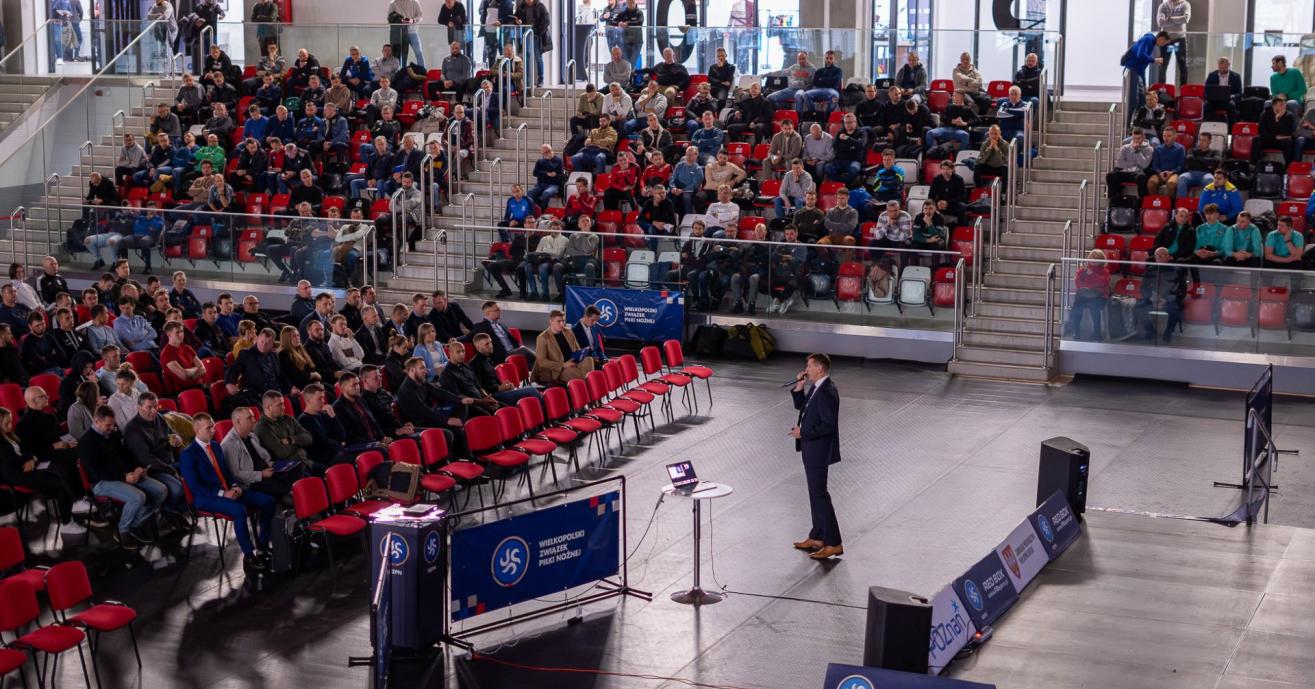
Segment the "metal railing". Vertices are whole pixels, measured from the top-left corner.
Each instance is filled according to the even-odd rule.
[[[1117,134],[1122,128],[1116,126],[1116,117],[1118,108],[1118,104],[1110,104],[1108,109],[1107,140],[1109,143],[1109,149],[1107,153],[1109,169],[1113,167],[1116,152],[1122,140],[1122,136]]]
[[[548,131],[545,127],[545,118],[550,108],[550,104],[545,102],[545,103],[541,105],[539,115],[539,131],[544,132]],[[546,90],[539,98],[542,100],[547,101],[553,96],[553,92],[550,90]],[[567,121],[568,132],[569,130],[569,116]]]
[[[1089,180],[1083,179],[1079,185],[1078,204],[1079,202],[1078,223],[1077,225],[1079,234],[1082,234],[1088,219],[1086,212],[1087,196],[1087,188],[1089,185]],[[1066,225],[1063,256],[1067,257],[1069,254],[1069,237],[1068,226]]]
[[[1017,192],[1019,172],[1017,163],[1018,153],[1017,138],[1013,137],[1009,141],[1007,152],[1008,157],[1005,190],[1006,195],[1005,204],[1007,208],[1009,222],[1013,223],[1015,210],[1017,203]]]
[[[1052,357],[1055,353],[1053,343],[1055,321],[1054,306],[1054,290],[1056,274],[1056,265],[1052,263],[1048,268],[1046,274],[1045,307],[1044,337],[1043,350],[1043,368],[1048,370],[1052,368]]]
[[[460,154],[461,150],[460,141],[460,121],[453,120],[449,124],[445,133],[445,141],[448,151],[448,187],[450,195],[458,192],[461,178],[457,171],[460,164]]]
[[[1090,221],[1093,226],[1099,226],[1099,203],[1101,188],[1107,183],[1101,169],[1101,150],[1104,142],[1098,141],[1093,147],[1093,178],[1092,191],[1091,216]]]
[[[1041,72],[1040,80],[1041,88],[1039,92],[1038,143],[1038,149],[1045,146],[1049,120],[1050,116],[1049,105],[1050,93],[1046,87],[1047,81],[1047,73],[1044,68]]]
[[[978,217],[974,224],[974,240],[972,272],[972,315],[976,315],[976,305],[980,299],[980,293],[983,276],[983,263],[986,259],[982,252],[985,239],[983,235],[983,225],[982,218]],[[961,270],[958,274],[962,279],[963,274]]]
[[[498,217],[495,210],[497,197],[503,187],[502,182],[502,174],[503,170],[501,157],[497,157],[490,161],[488,172],[490,187],[490,192],[488,195],[489,218],[494,222]]]
[[[523,122],[516,127],[514,131],[514,141],[516,169],[520,175],[525,173],[525,165],[528,161],[528,138],[527,131],[528,123]]]
[[[499,122],[499,135],[503,134],[507,126],[508,119],[511,113],[512,90],[514,86],[512,75],[513,60],[504,60],[496,64],[495,77],[497,79],[500,117]]]
[[[572,59],[567,62],[565,72],[566,77],[564,80],[567,98],[564,104],[563,123],[565,136],[568,141],[571,135],[570,120],[573,114],[572,110],[575,104],[577,97],[577,83],[575,77],[576,66],[577,66],[576,60]]]
[[[404,224],[398,223],[400,207],[399,199],[403,190],[399,188],[390,197],[390,220],[392,224],[392,260],[395,267],[405,266],[403,251],[407,245],[404,240],[399,242],[404,230]]]
[[[956,276],[955,285],[955,306],[951,361],[957,360],[957,352],[962,342],[967,315],[965,300],[965,289],[963,277],[965,264],[965,260],[961,257],[956,264],[955,272]],[[978,263],[978,256],[974,255],[974,265]]]
[[[1069,258],[1072,250],[1070,246],[1072,242],[1076,242],[1079,252],[1081,251],[1082,241],[1080,237],[1073,237],[1073,222],[1070,220],[1065,222],[1062,233],[1063,241],[1063,248],[1061,252],[1061,261]],[[1061,300],[1062,304],[1061,313],[1065,311],[1067,307],[1067,294],[1066,291]]]
[[[1022,159],[1022,179],[1018,180],[1016,186],[1020,187],[1016,195],[1020,197],[1027,195],[1027,183],[1030,179],[1030,175],[1032,164],[1032,154],[1031,156],[1033,137],[1032,130],[1034,121],[1032,104],[1029,102],[1024,109],[1023,144]]]
[[[991,227],[991,232],[988,238],[990,259],[993,263],[996,259],[1002,222],[1001,213],[1001,201],[1000,197],[1002,185],[998,177],[992,180],[989,195],[991,199],[990,207]]]
[[[417,182],[422,192],[421,217],[427,221],[432,211],[433,201],[433,194],[432,190],[433,182],[433,155],[427,152],[421,160],[420,173]]]
[[[489,94],[481,88],[475,93],[471,102],[477,117],[475,141],[480,153],[487,155],[488,146],[487,141],[488,110]],[[500,114],[500,118],[506,115]],[[501,134],[501,128],[498,133]]]

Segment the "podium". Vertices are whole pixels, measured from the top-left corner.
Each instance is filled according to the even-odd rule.
[[[386,557],[390,579],[390,614],[380,622],[390,625],[392,645],[402,648],[423,649],[436,644],[443,636],[445,613],[445,575],[447,568],[447,555],[444,531],[445,510],[434,506],[422,513],[408,513],[404,506],[393,506],[375,513],[370,519],[370,571],[378,572]]]

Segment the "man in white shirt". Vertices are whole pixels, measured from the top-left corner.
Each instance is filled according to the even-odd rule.
[[[346,316],[339,314],[329,319],[332,332],[328,342],[329,348],[335,363],[341,370],[356,372],[364,363],[364,349],[355,338],[354,333],[348,328]]]
[[[400,45],[400,61],[404,68],[408,61],[408,45],[414,52],[414,57],[411,61],[424,68],[425,64],[421,38],[419,32],[419,26],[423,19],[423,12],[419,0],[391,0],[388,9],[388,16],[399,15],[405,32],[404,40],[398,40],[398,30],[394,28],[394,42]]]

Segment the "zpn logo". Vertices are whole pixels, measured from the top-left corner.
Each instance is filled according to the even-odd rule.
[[[1044,515],[1038,515],[1037,522],[1043,538],[1048,542],[1054,542],[1054,534],[1053,527],[1049,519]]]
[[[437,559],[440,553],[441,542],[437,532],[430,532],[425,539],[424,548],[424,556],[427,564],[433,564]]]
[[[605,328],[615,325],[620,319],[619,309],[613,301],[609,299],[601,299],[594,303],[594,306],[599,309],[600,314],[598,324]]]
[[[975,610],[982,611],[984,604],[984,600],[980,591],[975,582],[965,579],[963,588],[969,603]]]
[[[835,689],[875,689],[873,682],[867,678],[857,675],[851,675],[842,679]]]
[[[500,586],[507,587],[515,586],[523,578],[529,567],[530,555],[528,544],[520,537],[513,536],[505,539],[497,545],[494,551],[491,564],[491,572],[494,579]]]
[[[393,533],[389,533],[380,543],[380,554],[388,559],[390,565],[396,567],[405,563],[409,558],[409,549],[405,540]]]

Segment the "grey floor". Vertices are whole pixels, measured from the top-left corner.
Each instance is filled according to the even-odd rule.
[[[1038,445],[1044,438],[1066,434],[1093,449],[1091,504],[1108,510],[1193,516],[1220,516],[1238,505],[1236,492],[1211,487],[1212,480],[1234,480],[1240,469],[1242,395],[1126,380],[1080,380],[1061,388],[951,379],[941,372],[902,363],[841,361],[833,373],[842,393],[842,461],[831,473],[847,554],[838,562],[818,566],[790,548],[789,542],[805,535],[807,508],[799,461],[785,435],[795,418],[786,392],[777,386],[799,368],[795,360],[765,364],[718,363],[713,410],[662,430],[626,459],[632,540],[651,516],[648,505],[666,479],[661,466],[675,457],[694,459],[700,476],[734,485],[735,495],[716,501],[704,554],[704,580],[733,592],[724,603],[697,610],[673,604],[666,596],[689,585],[691,561],[689,506],[668,500],[658,508],[657,525],[631,561],[633,584],[656,592],[652,603],[631,600],[603,606],[569,629],[557,621],[526,625],[518,634],[479,638],[500,659],[531,665],[589,667],[744,687],[789,689],[819,686],[827,661],[860,662],[866,587],[878,584],[930,595],[992,547],[1028,512],[1034,501]],[[1234,648],[1211,635],[1223,625],[1234,644],[1255,641],[1265,625],[1245,626],[1272,580],[1293,588],[1304,570],[1295,561],[1274,569],[1294,530],[1276,527],[1231,529],[1213,524],[1098,511],[1092,514],[1093,532],[1036,586],[1001,626],[998,638],[957,673],[1005,687],[1112,686],[1215,686]],[[643,687],[659,683],[633,678],[529,673],[484,661],[459,662],[450,670],[458,686]],[[1284,459],[1277,474],[1283,490],[1273,503],[1273,523],[1315,526],[1309,456]],[[1309,401],[1281,399],[1276,406],[1277,438],[1285,447],[1309,447],[1315,428]],[[1310,683],[1309,660],[1275,646],[1270,670],[1235,668],[1231,675]],[[1158,601],[1165,614],[1068,614],[1077,605],[1103,609],[1126,590],[1130,600]],[[1062,657],[1080,674],[1064,680],[1033,670],[1021,653],[1034,649]],[[1141,633],[1154,620],[1172,654],[1157,656]],[[1196,627],[1187,621],[1212,592],[1222,600]],[[1093,654],[1091,634],[1098,629],[1115,653]],[[1195,539],[1171,557],[1158,553],[1158,546],[1188,539]],[[1174,607],[1178,578],[1206,587],[1187,589]],[[1196,683],[1177,677],[1170,660],[1195,673]],[[1058,605],[1072,586],[1083,594]]]
[[[1308,593],[1315,577],[1315,479],[1310,448],[1315,426],[1312,402],[1282,398],[1276,403],[1277,440],[1306,454],[1282,459],[1271,525],[1249,529],[1143,515],[1221,516],[1239,503],[1235,492],[1210,487],[1213,480],[1235,480],[1240,472],[1242,395],[1128,380],[1079,380],[1064,387],[1049,387],[957,380],[933,368],[890,362],[839,361],[833,373],[842,394],[842,460],[831,480],[847,553],[837,561],[818,565],[789,546],[806,533],[807,505],[800,462],[786,433],[796,419],[783,383],[802,366],[797,357],[779,357],[767,364],[715,361],[714,406],[648,433],[613,465],[628,478],[631,585],[654,593],[654,600],[616,599],[584,607],[583,622],[567,625],[575,609],[474,639],[489,659],[452,656],[426,680],[424,665],[398,665],[395,687],[467,689],[678,689],[684,680],[747,689],[808,689],[820,686],[827,662],[861,663],[867,586],[879,585],[931,595],[997,544],[1033,507],[1039,442],[1063,434],[1092,447],[1090,532],[1032,585],[983,650],[952,668],[954,674],[1011,689],[1108,688],[1272,689],[1315,686],[1315,663],[1310,652],[1315,605]],[[336,582],[318,557],[300,574],[253,595],[232,555],[223,567],[212,539],[201,533],[190,564],[184,565],[181,535],[138,556],[30,534],[34,560],[45,564],[76,556],[92,569],[97,596],[125,601],[136,608],[145,669],[139,676],[124,634],[105,636],[100,668],[106,689],[157,687],[236,689],[279,687],[358,689],[369,685],[365,668],[346,668],[345,658],[369,652],[367,568],[361,555],[339,560]],[[729,591],[725,602],[699,609],[674,604],[668,594],[690,586],[692,559],[690,504],[670,498],[655,509],[667,461],[691,458],[704,478],[733,485],[734,495],[714,501],[704,535],[704,586]],[[76,661],[61,665],[61,685],[83,685]],[[505,663],[621,674],[530,671]]]

